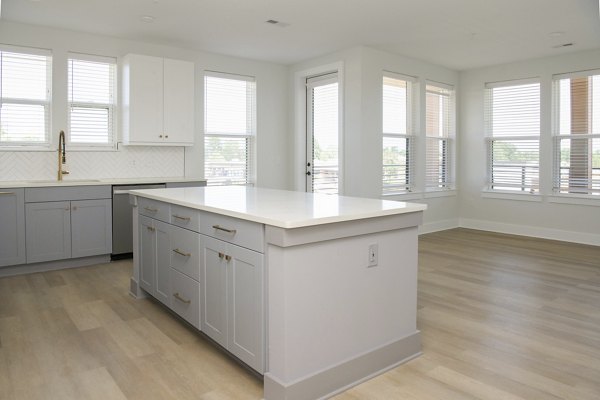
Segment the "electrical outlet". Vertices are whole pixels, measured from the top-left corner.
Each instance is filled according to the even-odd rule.
[[[373,267],[378,265],[378,244],[370,244],[368,250],[368,267]]]

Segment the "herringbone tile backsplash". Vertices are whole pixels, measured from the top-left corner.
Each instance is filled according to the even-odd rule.
[[[102,152],[80,151],[67,152],[67,168],[70,172],[69,179],[139,178],[148,177],[179,177],[184,176],[184,147],[128,147],[124,146],[117,151],[106,151]],[[0,152],[0,181],[47,180],[55,179],[57,172],[57,152],[27,152],[23,151],[7,152]]]

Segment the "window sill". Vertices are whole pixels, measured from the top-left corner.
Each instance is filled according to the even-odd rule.
[[[504,192],[498,191],[484,190],[481,194],[481,198],[487,198],[507,200],[525,201],[534,202],[541,202],[543,197],[539,194],[523,193]]]
[[[53,148],[49,146],[0,146],[0,152],[55,152],[58,150],[55,148]]]
[[[394,200],[396,199],[400,201],[411,200],[415,200],[422,199],[423,197],[423,193],[421,192],[407,192],[405,193],[390,193],[382,194],[382,198],[385,199],[390,200]],[[390,199],[393,198],[395,199]]]
[[[600,206],[600,196],[596,196],[583,194],[579,195],[569,194],[555,194],[548,197],[548,202],[551,203],[566,204],[579,205],[596,206]]]
[[[455,189],[449,189],[445,190],[434,190],[426,191],[423,196],[425,198],[433,198],[448,197],[452,197],[457,195],[455,194],[457,194]]]

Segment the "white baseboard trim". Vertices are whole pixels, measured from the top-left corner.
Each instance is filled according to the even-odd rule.
[[[589,245],[600,246],[600,234],[587,233],[547,228],[531,226],[511,224],[493,221],[460,218],[459,223],[460,227],[465,228],[509,234],[541,238]]]
[[[327,399],[350,388],[387,371],[416,357],[421,355],[421,346],[420,331],[367,352],[356,357],[292,382],[283,382],[268,372],[264,374],[264,400],[300,400],[313,399],[318,400]]]
[[[419,235],[457,228],[459,227],[459,218],[452,218],[454,219],[442,220],[433,222],[425,223],[419,226]]]

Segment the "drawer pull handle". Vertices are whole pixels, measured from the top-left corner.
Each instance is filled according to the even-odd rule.
[[[218,225],[213,225],[212,227],[217,230],[220,230],[225,232],[230,233],[235,235],[237,231],[238,230],[232,229],[230,229],[224,228]]]
[[[225,256],[225,254],[220,252],[219,251],[218,255],[220,259],[223,259]]]
[[[153,227],[148,226],[147,229],[148,231],[153,232],[155,231],[155,228]]]
[[[175,249],[172,250],[172,251],[182,256],[189,257],[191,257],[191,253],[186,253],[177,248]]]
[[[0,195],[14,195],[14,192],[0,192]]]
[[[184,217],[174,214],[173,215],[174,218],[179,219],[185,221],[190,221],[191,218],[189,217]]]
[[[225,259],[228,263],[230,261],[232,257],[230,255],[226,255],[225,258]]]
[[[147,207],[144,207],[145,210],[151,212],[157,212],[158,210],[158,209],[146,206]]]
[[[180,294],[178,292],[173,294],[174,297],[181,302],[187,304],[191,304],[191,300],[186,300],[180,296]]]

